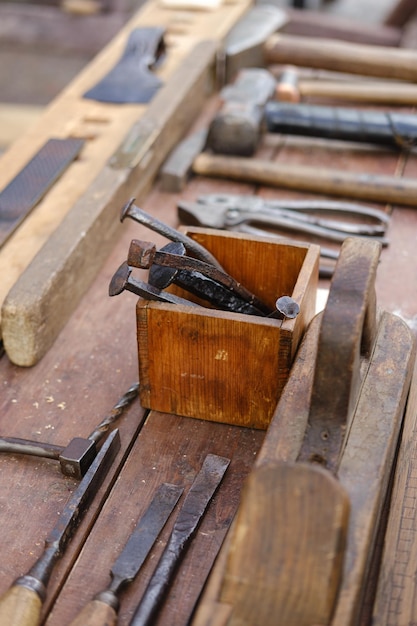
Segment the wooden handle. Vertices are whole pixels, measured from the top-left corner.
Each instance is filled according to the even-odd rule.
[[[233,610],[227,626],[251,626],[255,624],[274,626],[278,623],[288,626],[310,626],[314,624],[329,624],[340,583],[349,513],[349,499],[344,489],[330,473],[318,466],[299,463],[270,463],[251,472],[246,483],[228,555],[228,559],[219,600],[232,606]]]
[[[40,622],[40,617],[42,606],[41,600],[36,592],[26,587],[19,585],[13,585],[3,596],[0,600],[0,624],[10,626],[37,626]]]
[[[417,85],[400,83],[391,85],[386,83],[372,82],[363,82],[349,83],[340,81],[304,80],[300,80],[299,85],[299,95],[302,97],[308,96],[332,98],[364,103],[392,105],[413,105],[417,104]]]
[[[114,609],[107,604],[99,600],[94,599],[87,604],[70,624],[69,626],[116,626],[117,622],[117,615]]]
[[[323,38],[319,40],[306,37],[276,34],[270,37],[265,46],[265,60],[267,64],[291,64],[297,66],[310,67],[370,76],[399,79],[413,82],[417,82],[417,52],[412,50],[362,44],[356,44]]]
[[[229,178],[246,182],[250,182],[284,188],[343,197],[348,197],[366,201],[412,206],[417,206],[417,181],[407,178],[379,175],[354,173],[340,170],[288,164],[257,159],[240,157],[228,157],[203,153],[196,158],[193,164],[193,170],[197,174],[222,178]]]

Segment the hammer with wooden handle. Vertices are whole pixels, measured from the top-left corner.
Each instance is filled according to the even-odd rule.
[[[408,105],[412,106],[417,104],[417,85],[402,82],[392,83],[388,81],[344,81],[313,79],[309,80],[300,77],[298,69],[294,67],[288,67],[281,73],[276,86],[276,96],[279,101],[298,103],[307,97],[311,97],[337,99],[359,103],[402,106]]]
[[[224,45],[225,71],[227,82],[243,67],[260,67],[271,64],[289,64],[378,77],[399,79],[413,82],[417,82],[417,52],[409,49],[401,49],[392,47],[353,43],[336,39],[318,38],[283,34],[278,34],[279,27],[282,30],[286,20],[282,19],[281,27],[267,16],[262,18],[256,13],[256,20],[250,11],[229,33]]]

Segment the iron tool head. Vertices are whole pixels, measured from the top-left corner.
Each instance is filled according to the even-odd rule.
[[[225,41],[224,53],[225,55],[225,82],[231,82],[241,67],[264,67],[263,46],[268,37],[288,23],[288,16],[286,12],[272,5],[265,4],[256,6],[246,13],[242,19],[231,29]]]

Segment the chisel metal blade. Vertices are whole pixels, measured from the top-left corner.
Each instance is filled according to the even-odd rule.
[[[131,582],[135,578],[147,557],[158,536],[166,523],[183,491],[183,488],[172,484],[164,483],[158,489],[145,513],[139,520],[121,553],[113,565],[111,571],[112,581],[108,588],[96,595],[78,614],[69,626],[95,626],[100,623],[109,626],[114,626],[117,622],[117,613],[119,606],[118,594],[124,586]]]
[[[229,464],[229,459],[212,454],[208,454],[202,467],[185,498],[183,505],[179,513],[169,540],[160,560],[129,626],[150,626],[155,623],[155,618],[162,605],[166,593],[177,568],[198,528],[199,523],[213,496],[221,482]]]
[[[11,626],[35,626],[39,624],[42,605],[46,595],[46,589],[54,564],[61,556],[80,522],[82,517],[102,483],[120,447],[120,438],[118,430],[114,430],[108,437],[97,456],[65,507],[57,523],[46,539],[44,551],[28,573],[16,580],[14,584],[5,595],[0,598],[0,624],[7,624]]]
[[[122,552],[113,565],[111,572],[113,580],[111,587],[113,591],[118,588],[134,579],[145,560],[149,552],[168,519],[180,497],[184,488],[171,484],[165,483],[160,486],[148,508],[137,524]]]

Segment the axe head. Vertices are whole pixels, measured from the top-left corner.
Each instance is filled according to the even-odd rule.
[[[241,20],[239,20],[226,37],[224,49],[225,61],[225,82],[231,82],[241,68],[252,67],[264,67],[263,47],[268,37],[280,29],[288,23],[289,19],[287,13],[273,5],[263,4],[256,6],[246,13]]]
[[[87,98],[103,102],[116,103],[148,103],[163,83],[151,70],[160,64],[165,54],[164,31],[163,27],[145,27],[135,29],[131,32],[124,52],[120,60],[101,81],[83,95]]]

